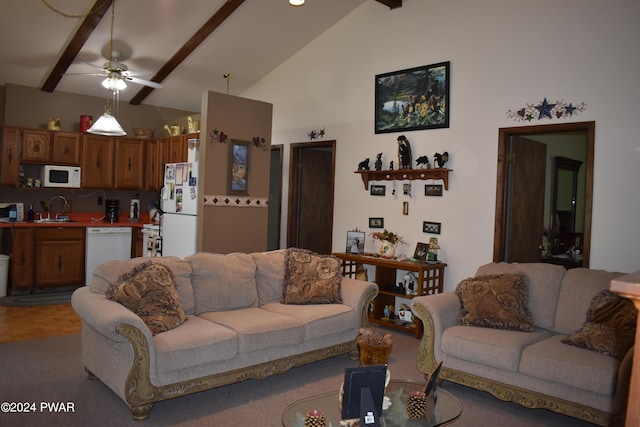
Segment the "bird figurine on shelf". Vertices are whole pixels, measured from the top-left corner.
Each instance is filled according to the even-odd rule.
[[[449,155],[446,151],[441,154],[439,153],[435,153],[434,156],[434,162],[439,166],[437,167],[441,168],[446,164],[449,159]]]

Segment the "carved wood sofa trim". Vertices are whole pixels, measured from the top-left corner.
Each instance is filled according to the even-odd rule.
[[[472,375],[442,366],[439,378],[443,381],[448,381],[486,392],[501,400],[516,403],[527,408],[542,408],[601,426],[611,425],[614,421],[609,413],[589,407],[539,393]],[[415,304],[412,308],[416,312],[423,322],[423,336],[417,351],[417,362],[418,370],[426,375],[434,370],[436,363],[434,352],[434,326],[433,319],[427,308],[419,304]]]

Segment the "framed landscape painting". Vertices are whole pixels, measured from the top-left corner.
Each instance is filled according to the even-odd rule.
[[[377,75],[375,79],[375,134],[384,133],[449,127],[449,113],[450,61]]]
[[[244,195],[248,195],[248,188],[249,178],[248,174],[249,168],[249,142],[245,141],[232,140],[229,149],[229,169],[227,194]]]

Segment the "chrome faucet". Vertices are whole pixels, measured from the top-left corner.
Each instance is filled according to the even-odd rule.
[[[61,213],[65,213],[65,211],[68,205],[68,201],[67,200],[64,196],[60,195],[57,195],[50,198],[48,204],[48,214],[47,216],[50,221],[51,217],[51,214],[53,210],[52,208],[52,204],[53,200],[58,199],[58,198],[62,200],[63,204],[62,205]],[[54,218],[54,219],[58,219],[58,214],[56,214]]]

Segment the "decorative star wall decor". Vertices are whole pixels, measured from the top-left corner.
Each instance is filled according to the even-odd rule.
[[[226,143],[226,141],[228,137],[229,136],[222,131],[220,131],[217,128],[210,132],[211,142],[215,142]]]
[[[325,133],[325,128],[320,128],[322,129],[313,129],[309,131],[307,135],[310,139],[311,140],[321,139],[324,137]]]
[[[582,102],[578,104],[568,103],[563,100],[550,103],[545,96],[543,101],[537,104],[528,104],[524,107],[514,111],[509,109],[506,113],[507,117],[512,118],[517,121],[525,121],[540,120],[544,118],[550,119],[557,118],[568,118],[586,109],[586,103]]]

